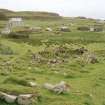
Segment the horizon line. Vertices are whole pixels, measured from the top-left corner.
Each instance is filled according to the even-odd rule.
[[[2,9],[14,12],[42,12],[51,13],[55,13],[59,15],[59,16],[71,18],[82,17],[89,19],[89,18],[92,19],[101,20],[105,20],[105,17],[104,19],[100,18],[87,17],[82,15],[73,16],[69,16],[63,15],[61,13],[49,11],[43,10],[45,11],[39,10],[20,10],[12,9],[4,8],[0,8],[1,9]]]

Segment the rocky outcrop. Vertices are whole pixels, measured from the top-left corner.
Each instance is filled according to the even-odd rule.
[[[4,100],[8,103],[14,103],[16,100],[17,96],[13,95],[5,94],[7,93],[0,92],[0,98]]]
[[[20,105],[32,105],[32,104],[35,99],[34,100],[34,95],[32,94],[25,94],[23,95],[19,95],[17,98],[17,103]]]
[[[63,92],[68,92],[70,90],[70,86],[66,83],[63,81],[62,81],[59,83],[54,85],[47,83],[44,84],[44,88],[45,88],[58,94],[65,93]]]
[[[19,105],[31,105],[36,102],[37,96],[38,95],[32,94],[23,94],[16,96],[17,95],[12,95],[2,92],[0,92],[0,99],[5,101],[5,102],[9,104],[16,103]]]

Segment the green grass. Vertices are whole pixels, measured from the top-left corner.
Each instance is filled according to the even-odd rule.
[[[95,22],[92,20],[78,20],[78,19],[74,21],[74,25],[70,27],[72,30],[72,32],[66,32],[68,33],[61,32],[58,34],[54,32],[47,32],[43,30],[42,33],[37,33],[31,34],[29,39],[14,39],[2,37],[0,37],[0,43],[5,47],[1,49],[0,50],[3,50],[3,52],[8,52],[7,48],[12,49],[10,50],[14,53],[12,54],[0,53],[0,91],[4,91],[10,93],[16,94],[25,93],[29,93],[38,92],[41,96],[41,98],[37,105],[91,105],[105,105],[105,51],[105,33],[103,32],[95,33],[97,32],[81,32],[76,30],[77,27],[83,25],[93,24]],[[75,56],[70,53],[68,60],[68,62],[66,62],[53,66],[43,62],[39,63],[35,62],[34,64],[30,62],[32,62],[31,53],[35,53],[36,54],[39,52],[43,52],[46,47],[47,47],[51,54],[53,55],[53,51],[54,47],[58,46],[61,45],[65,46],[69,49],[71,50],[82,47],[83,46],[89,50],[91,52],[95,53],[99,61],[99,63],[93,64],[88,63],[90,64],[83,63],[77,59],[72,56]],[[47,82],[52,83],[57,83],[61,81],[63,81],[62,80],[67,82],[72,87],[70,92],[59,95],[57,95],[47,90],[42,88],[43,84]],[[31,20],[27,20],[29,21],[25,21],[25,23],[30,25],[31,26],[39,26],[44,28],[44,29],[49,26],[55,29],[59,27],[63,24],[65,24],[69,25],[69,21],[72,21],[70,20],[57,21],[55,20],[51,21]],[[28,81],[33,81],[39,84],[39,87],[35,88],[29,87],[27,84]],[[2,101],[0,101],[0,105],[11,105],[13,104],[8,104]],[[44,58],[49,59],[48,55],[43,55]],[[1,21],[0,23],[1,25],[5,22]],[[61,54],[61,59],[63,59],[63,57]]]

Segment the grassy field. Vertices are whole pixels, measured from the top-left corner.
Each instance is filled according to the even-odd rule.
[[[72,32],[63,32],[57,33],[56,31],[50,32],[48,32],[44,30],[42,31],[43,32],[30,34],[30,37],[27,39],[20,39],[6,38],[1,36],[0,39],[0,91],[2,91],[15,94],[24,93],[32,93],[37,92],[41,95],[41,99],[40,100],[36,105],[105,105],[105,32],[82,32],[77,30],[77,27],[80,26],[87,25],[91,25],[95,23],[95,20],[78,19],[74,20],[68,19],[63,19],[61,20],[44,20],[46,21],[38,20],[25,20],[25,24],[31,26],[38,26],[43,28],[44,29],[50,26],[54,31],[58,28],[63,24],[64,24],[70,27],[71,31]],[[44,83],[48,82],[49,83],[58,83],[61,81],[66,81],[71,87],[70,93],[66,93],[58,95],[45,89],[42,87]],[[94,53],[96,56],[99,62],[94,64],[83,62],[81,56],[78,55],[79,58],[75,58],[75,56],[78,56],[71,51],[84,46],[90,52]],[[55,50],[57,46],[66,46],[66,47],[69,52],[67,52],[67,56],[66,58],[63,54],[59,55],[60,59],[64,59],[68,61],[59,64],[53,65],[48,64],[47,61],[49,59],[55,58],[57,57],[53,54],[54,48]],[[44,59],[43,61],[42,58],[40,63],[36,62],[33,61],[32,56],[33,52],[35,54],[39,53],[40,51]],[[41,86],[35,88],[27,86],[27,81],[32,81],[37,83]],[[12,105],[12,104],[8,104],[2,101],[0,101],[0,105]],[[0,21],[0,23],[1,27],[5,25],[6,21]],[[51,56],[47,54],[43,55],[44,51],[49,51],[49,52]],[[73,25],[71,27],[71,21]]]

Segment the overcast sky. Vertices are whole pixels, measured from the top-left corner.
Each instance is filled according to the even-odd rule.
[[[105,19],[105,0],[0,0],[0,8],[4,8],[18,11],[24,10],[28,11],[26,10],[33,11],[43,11],[56,12],[60,14],[60,15],[67,16],[71,16],[69,17],[76,16],[84,16],[88,17],[97,18]]]

